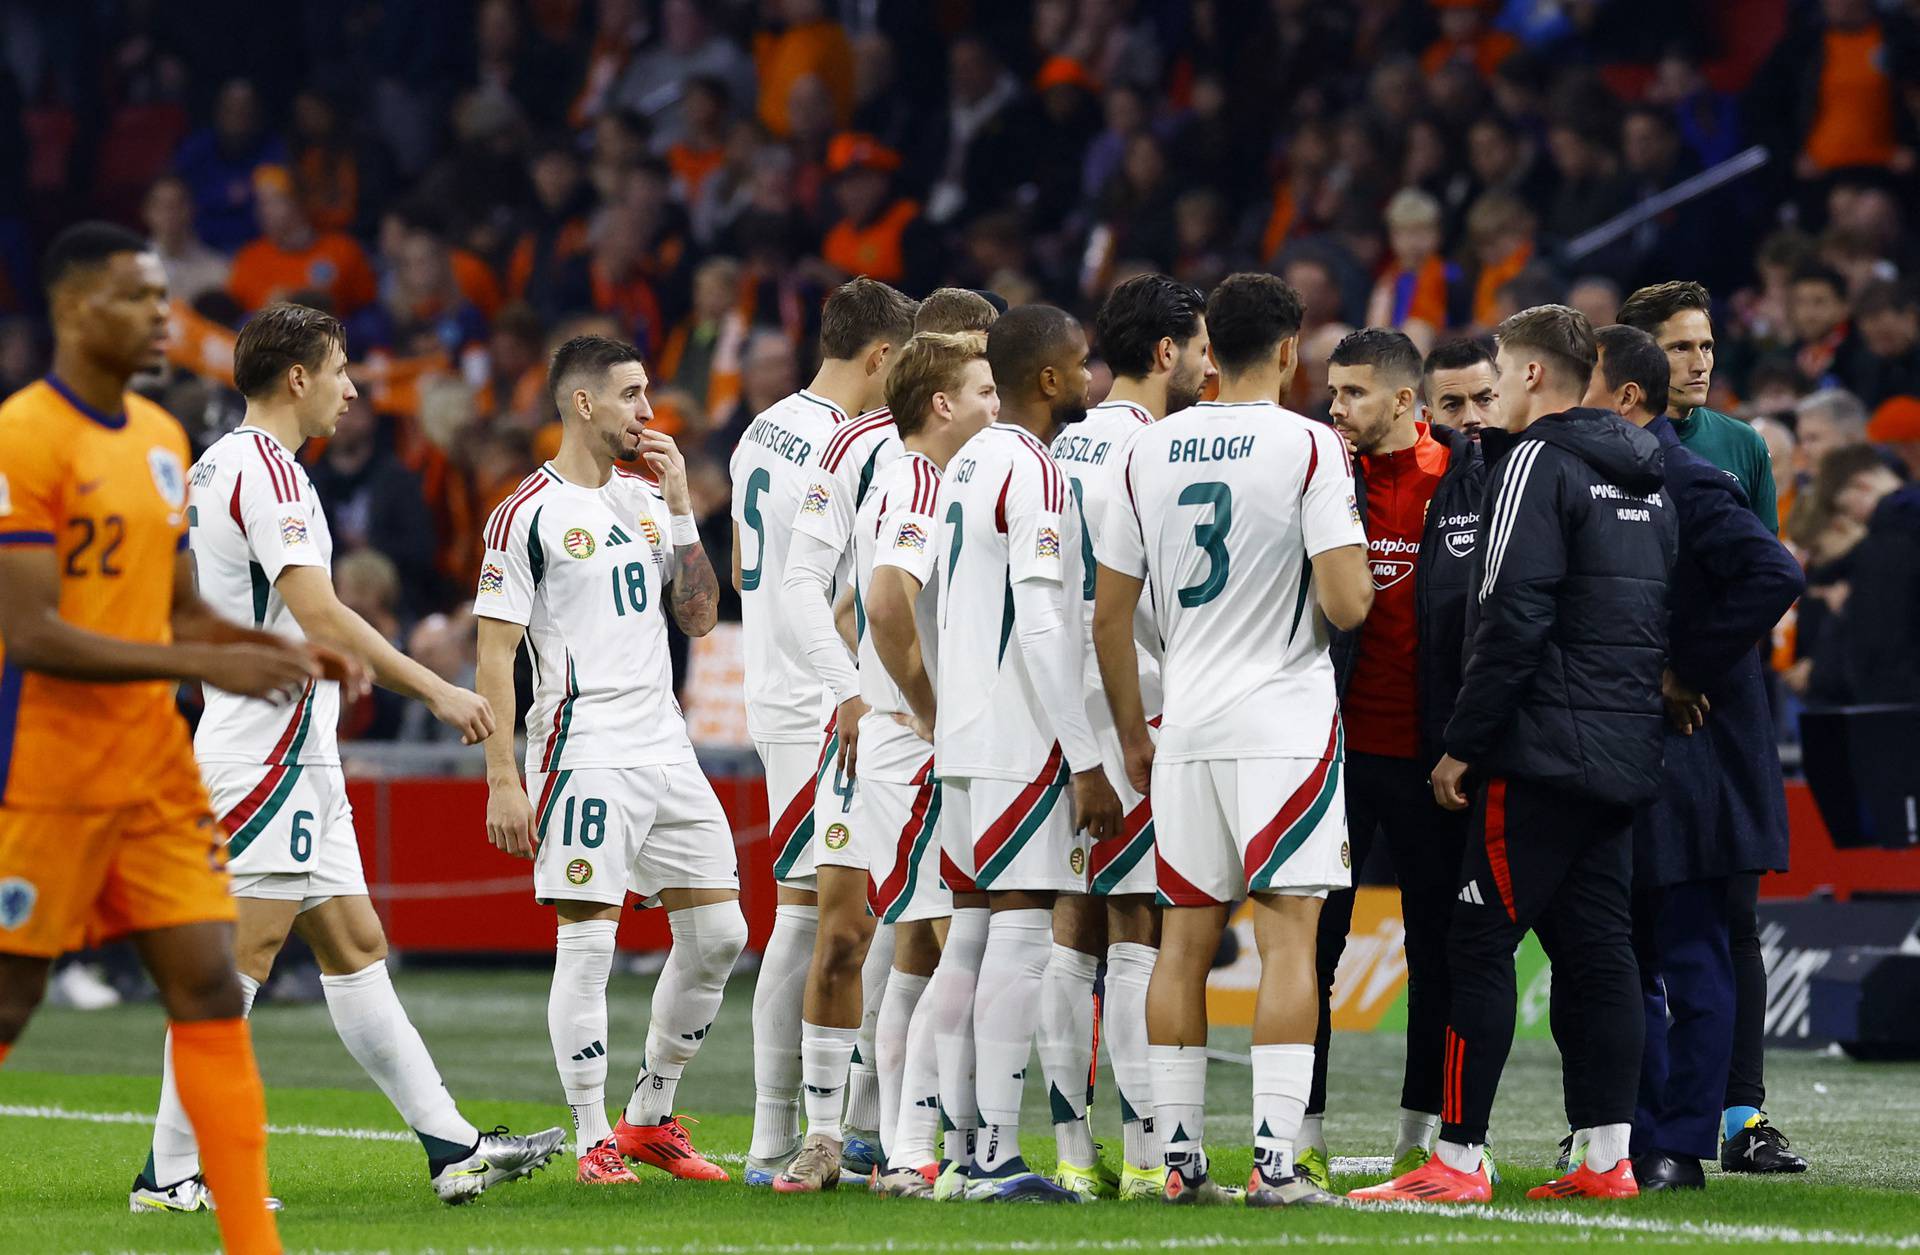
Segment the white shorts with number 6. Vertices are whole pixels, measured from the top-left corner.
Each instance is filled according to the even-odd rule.
[[[343,774],[338,766],[263,766],[215,762],[202,765],[202,775],[214,810],[228,834],[228,857],[234,895],[239,898],[301,901],[303,912],[334,897],[363,896],[368,893]]]
[[[535,811],[534,895],[542,903],[566,900],[620,905],[629,891],[650,904],[662,889],[738,889],[738,873],[733,838],[728,818],[697,762],[634,768],[589,768],[530,774],[526,780]]]

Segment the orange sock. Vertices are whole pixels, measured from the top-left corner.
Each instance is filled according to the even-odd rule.
[[[204,1174],[216,1204],[216,1214],[226,1250],[234,1255],[277,1255],[282,1250],[275,1222],[265,1203],[267,1194],[265,1102],[247,1024],[242,1018],[170,1024],[177,1091],[199,1143]]]

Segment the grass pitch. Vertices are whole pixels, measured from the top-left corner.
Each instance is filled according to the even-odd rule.
[[[1130,1252],[1311,1246],[1386,1247],[1740,1246],[1807,1245],[1920,1250],[1920,1186],[1910,1134],[1920,1123],[1920,1065],[1865,1065],[1834,1057],[1779,1052],[1770,1058],[1771,1113],[1815,1164],[1804,1178],[1711,1177],[1705,1195],[1648,1197],[1623,1205],[1528,1204],[1524,1190],[1546,1178],[1561,1129],[1557,1057],[1543,1043],[1518,1043],[1493,1120],[1504,1180],[1490,1206],[1443,1211],[1346,1210],[1283,1214],[1106,1203],[1089,1210],[910,1203],[874,1198],[851,1182],[831,1197],[777,1197],[737,1184],[676,1183],[643,1168],[639,1187],[577,1187],[566,1156],[531,1181],[500,1188],[470,1207],[445,1208],[428,1191],[420,1148],[337,1041],[324,1008],[267,1006],[256,1015],[253,1028],[268,1087],[274,1189],[288,1202],[281,1229],[290,1249],[330,1251],[555,1251],[703,1255],[861,1255],[914,1251]],[[162,1016],[150,1005],[90,1013],[44,1010],[0,1074],[0,1252],[211,1251],[218,1243],[211,1217],[129,1216],[125,1191],[144,1158],[156,1095]],[[535,972],[404,972],[400,992],[468,1117],[484,1128],[502,1122],[520,1131],[566,1121],[545,1035],[546,976]],[[680,1091],[696,1142],[738,1172],[751,1116],[750,982],[740,980]],[[1335,1038],[1329,1139],[1336,1156],[1364,1159],[1389,1153],[1402,1049],[1394,1038],[1359,1034]],[[1236,1182],[1250,1170],[1248,1070],[1217,1062],[1209,1081],[1209,1128],[1218,1178]],[[639,1062],[651,981],[616,974],[612,996],[610,1095],[619,1096]],[[1037,1168],[1053,1161],[1044,1103],[1029,1084],[1027,1154]],[[1106,1076],[1094,1112],[1099,1135],[1117,1144],[1117,1114]],[[1246,1033],[1215,1030],[1215,1047],[1244,1052]],[[1383,1172],[1341,1174],[1343,1187],[1372,1182]]]

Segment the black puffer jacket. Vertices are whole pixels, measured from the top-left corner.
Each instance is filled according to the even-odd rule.
[[[1460,686],[1466,605],[1486,480],[1486,469],[1478,444],[1461,431],[1439,424],[1430,424],[1430,435],[1450,449],[1450,462],[1429,503],[1415,574],[1418,639],[1416,665],[1421,766],[1431,768],[1443,751],[1443,737]],[[1358,652],[1361,628],[1351,632],[1331,631],[1330,646],[1339,691],[1344,695]],[[1358,514],[1364,521],[1368,516],[1365,473],[1356,457],[1353,471]]]
[[[1461,692],[1446,733],[1446,751],[1484,775],[1510,776],[1562,788],[1597,801],[1632,807],[1653,798],[1661,779],[1663,718],[1660,683],[1667,656],[1668,582],[1677,554],[1678,516],[1663,490],[1663,455],[1657,438],[1605,410],[1578,408],[1537,420],[1517,438],[1491,428],[1483,432],[1483,450],[1491,466],[1467,612],[1467,655]]]

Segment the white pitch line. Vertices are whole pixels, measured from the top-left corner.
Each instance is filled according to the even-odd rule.
[[[965,1254],[1008,1249],[1039,1255],[1078,1252],[1118,1252],[1199,1248],[1248,1248],[1281,1245],[1425,1245],[1508,1240],[1480,1233],[1424,1234],[1397,1239],[1328,1234],[1275,1234],[1247,1240],[1224,1235],[1178,1238],[1006,1242],[870,1243],[679,1244],[670,1246],[603,1246],[567,1249],[574,1255],[877,1255],[909,1249]],[[1699,1238],[1711,1241],[1795,1245],[1833,1245],[1868,1249],[1920,1250],[1920,1235],[1899,1236],[1836,1230],[1814,1230],[1712,1221],[1672,1221],[1616,1213],[1605,1214],[1478,1204],[1462,1206],[1402,1203],[1369,1205],[1364,1210],[1598,1232]],[[0,1118],[47,1119],[103,1124],[152,1126],[152,1114],[141,1112],[81,1111],[57,1106],[0,1104]],[[413,1135],[390,1130],[293,1124],[268,1126],[269,1134],[381,1142],[413,1143]],[[1334,1159],[1333,1167],[1340,1173],[1382,1171],[1389,1165],[1384,1156]],[[707,1156],[718,1162],[741,1163],[745,1156],[735,1153]],[[473,1248],[467,1255],[476,1255],[493,1248]]]

